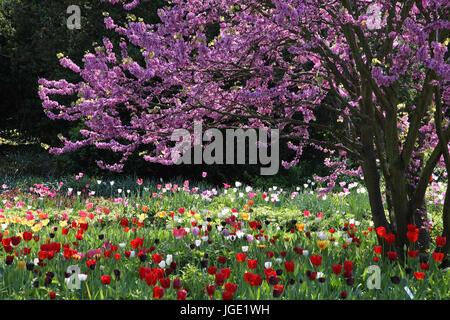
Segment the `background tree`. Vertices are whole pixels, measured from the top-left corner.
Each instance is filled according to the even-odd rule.
[[[192,129],[193,122],[203,120],[203,128],[256,127],[280,129],[283,137],[292,141],[287,145],[296,152],[292,161],[282,163],[287,167],[297,164],[305,146],[311,146],[327,154],[325,164],[334,170],[329,176],[316,179],[327,183],[321,194],[331,192],[340,174],[363,175],[368,192],[374,224],[396,235],[395,247],[400,257],[404,256],[404,246],[408,245],[408,225],[419,225],[424,250],[426,246],[427,227],[423,225],[424,197],[432,172],[440,165],[447,174],[449,167],[448,144],[450,133],[447,110],[450,99],[448,54],[447,49],[449,29],[447,1],[325,1],[283,0],[238,2],[227,0],[211,2],[179,0],[158,11],[161,24],[147,24],[140,20],[121,27],[109,17],[105,19],[105,25],[127,39],[116,50],[106,37],[102,46],[84,57],[84,66],[80,67],[67,57],[60,59],[62,65],[81,75],[82,81],[78,83],[40,79],[40,96],[49,118],[84,122],[83,139],[74,142],[63,138],[64,147],[51,149],[56,153],[71,151],[89,145],[119,153],[123,156],[117,163],[109,164],[98,160],[99,167],[119,172],[130,155],[145,147],[144,160],[171,165],[171,147],[170,134],[174,128]],[[341,126],[338,131],[316,121],[317,111],[325,107]],[[447,190],[443,213],[444,233],[450,240],[449,194]],[[69,107],[49,98],[55,94],[66,96],[78,95],[78,100]],[[385,193],[390,217],[386,216],[380,178],[385,180]],[[351,171],[346,165],[349,158],[359,163],[359,168]],[[141,2],[136,0],[123,6],[128,10],[135,7]],[[129,48],[140,48],[140,55],[133,55]],[[322,139],[314,139],[313,132],[320,132]]]
[[[72,58],[76,62],[81,62],[84,54],[92,49],[92,44],[100,43],[105,35],[117,44],[121,36],[112,30],[106,30],[103,20],[104,11],[120,23],[132,22],[136,15],[143,18],[147,23],[156,23],[160,21],[156,10],[165,5],[165,1],[154,1],[133,10],[125,11],[119,6],[97,0],[71,1],[29,0],[0,0],[0,7],[0,110],[3,116],[0,120],[0,155],[4,160],[0,166],[0,171],[14,175],[39,174],[46,175],[50,174],[59,175],[73,174],[81,171],[91,175],[102,175],[107,174],[91,164],[101,155],[109,162],[117,161],[117,154],[101,152],[94,147],[88,147],[78,152],[57,156],[47,155],[41,145],[58,145],[59,141],[58,135],[61,134],[73,140],[82,138],[80,131],[83,127],[83,121],[51,121],[40,107],[41,101],[37,93],[37,79],[42,78],[63,78],[71,82],[78,81],[77,75],[70,70],[61,67],[55,56],[61,53]],[[211,182],[219,184],[231,176],[238,180],[253,184],[269,186],[306,182],[313,172],[323,171],[323,155],[311,152],[294,171],[282,170],[278,176],[263,180],[256,178],[260,167],[251,165],[219,166],[212,167],[207,179]],[[199,177],[204,168],[200,166],[180,166],[172,168],[156,164],[149,165],[136,153],[127,163],[124,174],[132,174],[168,178],[182,174],[187,178]],[[74,4],[81,8],[81,29],[70,30],[67,26],[68,13],[67,8]],[[208,26],[208,33],[213,35],[220,25],[216,23]],[[291,156],[292,151],[282,145],[281,152],[286,158]],[[2,144],[1,138],[18,145]],[[139,48],[133,48],[137,52],[129,54],[140,55]],[[67,98],[61,102],[70,104],[71,100]]]

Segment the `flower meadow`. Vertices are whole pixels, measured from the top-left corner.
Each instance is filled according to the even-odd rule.
[[[201,184],[193,187],[188,180],[180,183],[147,182],[139,178],[133,188],[122,187],[112,181],[98,181],[92,184],[85,183],[87,178],[79,173],[73,186],[60,182],[10,186],[6,183],[1,186],[0,207],[0,295],[0,299],[114,300],[121,299],[144,300],[258,300],[419,299],[449,299],[450,273],[437,267],[445,257],[434,250],[444,245],[447,239],[440,237],[440,221],[433,220],[433,207],[437,212],[440,205],[439,185],[432,186],[429,195],[429,228],[434,244],[422,255],[415,249],[419,231],[413,224],[408,227],[409,248],[403,260],[386,245],[395,241],[395,235],[373,227],[366,190],[360,183],[341,184],[342,191],[319,198],[313,182],[288,190],[277,187],[260,190],[235,182],[214,188]],[[368,285],[371,265],[379,267],[380,285],[377,289]]]

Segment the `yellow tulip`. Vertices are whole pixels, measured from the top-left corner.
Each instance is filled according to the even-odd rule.
[[[158,214],[158,217],[162,218],[165,217],[166,213],[165,211],[160,211],[162,212],[158,212],[157,216]]]
[[[25,266],[25,262],[23,261],[18,261],[18,265],[19,269],[23,270]]]
[[[36,232],[42,229],[42,225],[43,224],[39,223],[37,224],[31,228],[33,232]]]
[[[244,220],[248,220],[249,218],[249,214],[244,212],[243,214],[242,212],[242,217]]]
[[[66,227],[67,225],[67,221],[63,220],[65,221],[60,221],[59,223],[60,227]]]
[[[25,224],[30,227],[31,227],[35,224],[35,220],[30,220],[25,223]]]
[[[328,240],[320,240],[316,242],[318,243],[317,244],[320,250],[324,250],[328,245]]]
[[[304,224],[296,224],[296,227],[298,231],[303,231],[305,226]]]

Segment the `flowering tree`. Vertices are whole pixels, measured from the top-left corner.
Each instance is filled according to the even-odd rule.
[[[83,80],[79,84],[41,79],[39,92],[46,113],[51,119],[83,120],[87,129],[82,130],[83,140],[74,142],[63,139],[64,147],[51,149],[55,153],[67,152],[88,145],[121,153],[123,158],[116,164],[97,163],[102,168],[120,171],[128,157],[142,145],[150,147],[148,153],[143,155],[146,161],[172,164],[170,134],[175,128],[192,129],[195,121],[203,121],[203,127],[279,128],[282,137],[290,138],[289,147],[295,151],[295,158],[282,162],[285,167],[295,165],[307,145],[329,154],[326,163],[333,170],[330,176],[315,179],[327,182],[327,187],[319,191],[323,194],[331,191],[339,174],[363,175],[368,192],[374,224],[396,234],[396,248],[400,253],[407,242],[408,223],[421,226],[420,238],[424,249],[428,242],[426,228],[423,224],[425,211],[424,198],[432,173],[440,167],[445,177],[450,167],[448,146],[450,134],[448,105],[450,101],[448,52],[449,30],[447,0],[390,1],[348,0],[341,1],[305,0],[251,0],[243,2],[232,0],[174,0],[165,8],[157,11],[162,23],[150,26],[141,20],[119,27],[110,16],[105,19],[106,28],[114,30],[124,37],[117,52],[108,39],[92,53],[85,55],[83,68],[64,56],[60,60],[61,64],[79,74]],[[336,130],[316,121],[314,111],[326,107],[342,129]],[[443,209],[444,233],[450,241],[450,194],[447,190]],[[78,100],[69,107],[49,98],[54,95],[78,95]],[[346,163],[351,158],[361,164],[358,170],[348,170]],[[389,217],[385,213],[384,201],[380,180],[383,176],[385,183],[385,196]],[[312,130],[321,133],[326,139],[312,139]],[[128,10],[140,4],[138,0],[123,5]],[[130,55],[131,46],[140,49],[140,56]],[[112,3],[121,3],[125,0],[107,0]]]

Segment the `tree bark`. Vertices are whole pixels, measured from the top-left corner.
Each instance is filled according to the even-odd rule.
[[[447,185],[447,188],[445,196],[443,212],[443,231],[442,236],[446,237],[447,239],[445,246],[442,248],[442,252],[447,255],[447,259],[450,251],[450,191]]]
[[[361,131],[361,141],[363,145],[362,155],[363,159],[362,166],[364,180],[368,193],[372,216],[372,220],[374,223],[375,228],[382,226],[389,230],[390,230],[390,226],[386,218],[385,212],[382,200],[380,181],[380,177],[376,163],[376,156],[373,147],[373,139],[372,130],[369,125],[364,125]]]

